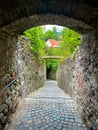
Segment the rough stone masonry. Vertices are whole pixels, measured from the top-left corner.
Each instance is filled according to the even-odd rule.
[[[61,88],[67,93],[71,96],[73,97],[77,104],[77,107],[81,115],[81,116],[87,125],[88,129],[93,130],[97,130],[98,128],[98,35],[96,34],[86,34],[88,35],[84,35],[82,39],[82,42],[77,53],[74,61],[69,58],[67,59],[59,66],[57,76],[58,83]]]
[[[74,97],[77,103],[78,109],[82,117],[86,123],[89,129],[97,130],[98,128],[98,34],[90,34],[83,36],[82,43],[80,47],[76,56],[75,63],[75,71],[74,79],[73,85],[74,83],[75,92]]]
[[[1,58],[2,56],[0,67],[1,67],[0,69],[2,70],[0,74],[1,79],[0,80],[0,130],[2,130],[4,126],[8,120],[10,114],[15,111],[15,109],[18,103],[21,99],[23,97],[24,97],[32,91],[36,91],[35,90],[43,85],[45,81],[44,70],[44,65],[42,61],[40,65],[39,63],[40,61],[35,57],[33,53],[30,52],[29,47],[27,43],[29,43],[29,41],[28,39],[24,39],[20,37],[19,36],[18,40],[8,37],[8,41],[6,46],[2,46],[4,45],[4,40],[0,43],[2,43]],[[12,82],[13,82],[13,84],[9,84]],[[7,51],[6,52],[6,53],[3,52]],[[12,81],[15,80],[15,82]],[[14,44],[11,43],[13,42]],[[6,60],[7,57],[7,62]],[[9,85],[8,87],[6,86]],[[7,87],[6,89],[4,88]],[[4,56],[5,54],[5,58]]]

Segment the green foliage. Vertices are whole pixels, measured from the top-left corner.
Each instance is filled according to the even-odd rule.
[[[44,41],[48,41],[46,40],[51,39],[59,40],[60,39],[57,34],[55,29],[53,32],[52,30],[48,30],[44,35]]]
[[[43,39],[44,39],[44,35],[43,32],[42,27],[35,27],[37,28],[33,28],[26,31],[24,33],[25,36],[29,37],[30,41],[30,47],[31,51],[32,51],[37,54],[38,54],[38,57],[42,57],[44,55],[44,51],[43,48],[45,47],[45,43]]]
[[[71,58],[74,59],[76,54],[79,47],[78,45],[77,48],[76,47],[73,53],[72,52]]]
[[[63,60],[68,57],[71,56],[73,58],[74,58],[76,53],[78,49],[79,44],[80,46],[81,35],[74,31],[67,28],[64,28],[61,33],[61,36],[60,37],[58,36],[56,27],[53,28],[53,30],[49,30],[46,32],[45,33],[42,26],[38,27],[36,27],[28,30],[24,32],[24,36],[28,37],[30,40],[30,47],[31,51],[32,51],[37,54],[37,56],[41,58],[42,56],[46,55],[50,55],[63,56]],[[46,45],[46,41],[49,39],[62,40],[62,42],[58,48],[48,47]],[[56,71],[58,66],[58,60],[55,60],[49,59],[47,60],[46,61],[46,66],[51,69],[51,70]]]
[[[82,36],[78,33],[74,31],[67,28],[64,28],[62,32],[62,44],[60,45],[60,49],[62,52],[62,56],[63,54],[64,58],[66,58],[70,56],[75,55],[75,54],[77,50],[76,47],[77,49],[80,44],[81,37]]]
[[[45,62],[48,69],[50,69],[55,72],[56,72],[56,71],[58,67],[59,61],[55,59],[56,60],[52,59],[47,59]]]

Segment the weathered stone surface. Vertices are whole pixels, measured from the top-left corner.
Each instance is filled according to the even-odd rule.
[[[44,68],[44,64],[42,63],[40,64],[38,59],[32,54],[31,53],[28,46],[24,44],[25,45],[21,44],[24,42],[25,44],[28,40],[29,43],[28,39],[23,39],[19,38],[17,42],[17,38],[16,38],[12,36],[7,36],[7,45],[8,49],[6,53],[7,55],[7,63],[5,62],[6,63],[4,68],[1,66],[0,66],[3,73],[0,73],[1,78],[0,81],[0,89],[1,91],[3,87],[4,88],[10,83],[17,78],[15,82],[12,84],[8,86],[8,88],[1,92],[0,90],[0,120],[3,122],[0,122],[0,127],[4,127],[5,124],[8,120],[10,113],[14,112],[17,105],[21,98],[24,97],[32,91],[36,91],[35,90],[43,85],[45,81]],[[2,49],[3,49],[7,46],[2,46],[1,50]],[[6,66],[10,67],[8,68],[10,69],[5,69]],[[3,60],[5,60],[6,62],[6,60],[5,56]],[[18,79],[17,76],[20,75],[20,76]],[[2,59],[0,59],[1,60],[0,62],[2,62]],[[4,37],[6,37],[5,34]],[[15,44],[12,44],[13,43]]]
[[[0,121],[1,123],[4,118],[4,114],[2,113],[0,113]],[[1,124],[0,123],[0,125],[1,125]]]
[[[0,129],[2,130],[3,129],[3,125],[0,124]]]
[[[2,121],[3,124],[6,124],[7,120],[8,122],[8,117],[6,115]]]
[[[8,108],[7,107],[4,111],[5,116],[8,112]]]
[[[85,35],[82,40],[82,44],[81,44],[77,54],[76,56],[75,63],[75,70],[74,81],[73,83],[75,87],[75,99],[77,103],[78,107],[78,109],[85,122],[87,123],[88,129],[98,130],[98,123],[96,121],[98,118],[98,103],[97,99],[98,89],[98,66],[97,62],[96,55],[98,55],[98,53],[95,51],[98,47],[98,39],[96,35],[94,34],[88,34],[90,35]],[[88,59],[86,58],[89,57]],[[82,58],[79,58],[80,57]]]
[[[20,19],[22,20],[22,25],[21,23],[16,26],[17,30],[21,27],[23,26],[27,26],[31,27],[32,21],[34,26],[35,25],[39,23],[39,25],[42,24],[51,24],[52,21],[52,24],[57,24],[57,23],[62,25],[65,26],[65,21],[69,21],[67,22],[67,26],[71,24],[74,29],[79,31],[88,30],[92,30],[93,28],[98,30],[98,4],[97,0],[93,0],[92,2],[87,0],[73,0],[75,1],[67,0],[62,0],[62,2],[58,0],[49,1],[37,0],[39,1],[33,0],[34,1],[30,0],[26,1],[27,0],[22,0],[17,2],[9,0],[9,2],[6,0],[1,0],[1,18],[0,25],[1,27],[9,24]],[[62,21],[59,16],[59,20],[55,18],[59,15],[60,16],[62,17],[63,16],[68,19],[63,21]],[[85,26],[80,26],[80,21],[82,21],[84,23],[89,25],[91,27]],[[53,18],[53,16],[51,17],[50,18],[48,14],[57,15],[57,16]],[[33,16],[37,14],[38,18]],[[31,20],[30,21],[30,16],[33,19]],[[38,21],[37,23],[35,20],[35,19]],[[10,4],[13,3],[15,4]],[[10,30],[12,29],[11,27]],[[27,17],[27,21],[26,19]],[[40,16],[42,17],[39,17]],[[34,21],[36,22],[33,22]]]
[[[98,70],[97,57],[98,53],[94,50],[97,50],[98,46],[98,36],[95,34],[89,34],[83,36],[82,43],[79,48],[78,52],[77,52],[74,64],[72,62],[71,67],[68,61],[68,59],[63,62],[60,66],[58,70],[58,82],[59,86],[67,92],[67,93],[71,91],[72,94],[77,104],[77,107],[82,117],[86,123],[88,128],[88,130],[90,129],[97,130],[98,128],[98,121],[97,123],[98,117]],[[74,89],[72,89],[70,91],[70,87]],[[71,86],[69,84],[70,82]],[[72,70],[73,67],[73,72]],[[70,77],[71,74],[71,79]]]
[[[55,72],[51,70],[47,70],[47,79],[49,79],[56,80],[56,72]]]
[[[4,104],[0,106],[0,113],[5,110],[8,106],[5,104]]]
[[[67,58],[66,60],[62,62],[58,68],[57,73],[57,78],[58,84],[60,87],[61,88],[67,93],[71,95],[69,96],[73,96],[73,93],[74,89],[72,84],[73,76],[74,64],[74,60],[71,59],[71,57]]]

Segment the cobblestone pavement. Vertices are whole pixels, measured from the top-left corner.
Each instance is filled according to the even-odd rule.
[[[22,107],[23,107],[16,115],[14,119],[11,123],[10,128],[9,126],[8,130],[86,130],[85,126],[82,121],[76,108],[75,103],[74,101],[57,86],[57,82],[55,81],[47,81],[44,86],[34,93],[30,94],[28,97],[23,100],[24,103]]]

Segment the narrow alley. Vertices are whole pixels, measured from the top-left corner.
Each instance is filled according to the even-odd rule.
[[[55,81],[49,80],[51,81],[46,81],[45,85],[34,93],[32,93],[22,100],[19,105],[16,111],[13,115],[13,116],[9,125],[6,125],[5,130],[86,130],[85,125],[82,121],[76,108],[76,104],[75,103],[71,98],[71,97],[64,93],[64,91],[59,88],[56,81]]]

